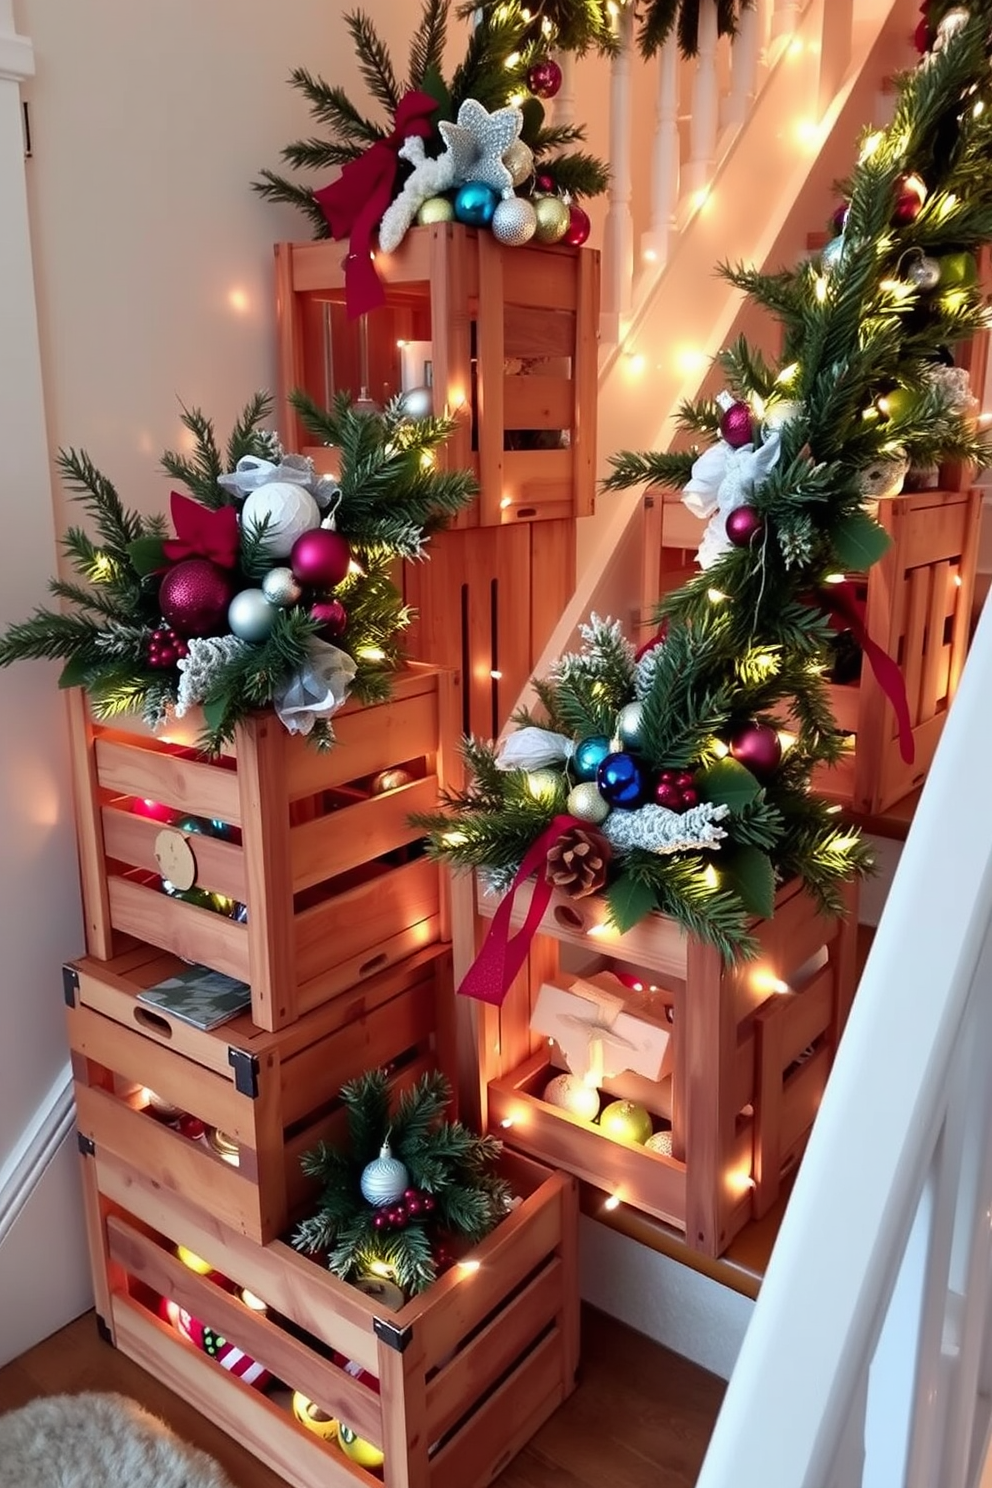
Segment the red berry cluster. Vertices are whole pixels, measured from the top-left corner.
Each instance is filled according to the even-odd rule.
[[[373,1221],[375,1229],[380,1231],[405,1228],[409,1222],[424,1219],[432,1213],[435,1207],[434,1197],[430,1193],[411,1187],[406,1189],[401,1200],[394,1204],[378,1209],[374,1216]]]
[[[660,772],[655,792],[655,801],[658,805],[677,812],[687,810],[698,803],[698,794],[694,785],[694,777],[691,771],[670,769],[665,769]]]
[[[186,641],[170,628],[161,628],[153,631],[148,644],[147,658],[150,667],[160,669],[168,669],[174,666],[179,659],[188,656],[188,646]]]

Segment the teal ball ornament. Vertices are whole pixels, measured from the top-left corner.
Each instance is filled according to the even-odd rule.
[[[611,806],[632,810],[644,803],[647,793],[647,784],[644,771],[633,755],[621,752],[608,754],[601,763],[597,772],[597,787],[604,800]]]
[[[590,736],[579,741],[575,748],[572,760],[575,777],[579,782],[594,781],[600,764],[610,751],[610,742],[607,736]]]
[[[229,628],[233,634],[245,642],[258,644],[267,640],[276,623],[278,608],[270,603],[261,588],[247,588],[236,594],[229,605],[227,618]]]
[[[482,182],[469,181],[459,188],[454,201],[454,210],[456,220],[467,225],[476,226],[489,226],[500,198],[498,192]]]
[[[599,825],[610,815],[610,805],[601,794],[595,780],[577,784],[569,794],[566,807],[568,814],[580,821]]]
[[[641,741],[643,706],[640,701],[633,701],[622,708],[619,715],[618,724],[618,734],[626,749],[636,749]]]

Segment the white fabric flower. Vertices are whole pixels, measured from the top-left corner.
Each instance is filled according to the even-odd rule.
[[[498,769],[506,771],[517,769],[533,770],[562,763],[571,757],[574,751],[574,742],[566,736],[534,726],[527,726],[517,730],[502,741],[496,763]]]
[[[750,502],[755,492],[779,460],[781,437],[779,431],[773,431],[756,451],[751,442],[736,449],[721,438],[694,462],[690,479],[682,493],[682,501],[695,516],[709,520],[697,553],[697,561],[702,569],[708,568],[733,546],[726,534],[726,519],[732,511]]]
[[[289,681],[276,691],[273,697],[273,705],[282,723],[290,733],[310,734],[317,720],[329,719],[346,701],[356,670],[355,660],[349,654],[327,642],[315,639],[309,643],[307,662]]]
[[[239,496],[246,497],[263,485],[278,482],[284,482],[300,486],[314,497],[319,507],[326,508],[340,492],[340,487],[333,477],[316,473],[313,461],[308,457],[295,454],[283,455],[279,464],[254,456],[246,455],[239,458],[234,472],[220,475],[217,482],[223,489],[232,491]]]

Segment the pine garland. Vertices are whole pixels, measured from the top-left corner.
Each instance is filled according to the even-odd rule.
[[[346,1150],[322,1144],[302,1158],[304,1173],[321,1181],[322,1190],[318,1208],[296,1228],[292,1243],[303,1252],[326,1253],[329,1270],[346,1281],[371,1271],[391,1273],[408,1296],[425,1290],[438,1276],[438,1243],[442,1236],[463,1237],[474,1244],[485,1237],[510,1209],[509,1186],[491,1170],[502,1146],[494,1137],[475,1135],[461,1124],[445,1119],[452,1092],[440,1073],[427,1073],[393,1103],[387,1071],[377,1069],[343,1086],[339,1095],[347,1113],[349,1139]],[[378,1157],[384,1141],[406,1170],[409,1182],[402,1219],[391,1224],[387,1205],[377,1208],[364,1198],[361,1188],[362,1171]]]

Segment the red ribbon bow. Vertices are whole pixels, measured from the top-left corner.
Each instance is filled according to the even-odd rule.
[[[346,304],[349,318],[356,318],[383,303],[385,294],[372,261],[372,235],[392,199],[400,147],[409,136],[428,137],[432,131],[430,117],[438,107],[437,101],[422,91],[411,90],[400,100],[395,113],[393,133],[369,146],[362,156],[344,166],[338,179],[315,192],[314,196],[329,223],[332,237],[339,239],[349,235],[349,253],[345,261]]]
[[[905,682],[898,665],[868,633],[864,619],[864,605],[859,599],[854,585],[848,581],[828,586],[820,590],[820,600],[837,629],[849,628],[871,667],[877,681],[891,702],[896,717],[901,757],[905,763],[911,764],[915,756],[915,747]]]
[[[551,899],[554,887],[543,872],[538,875],[524,922],[512,939],[509,933],[515,896],[520,885],[543,864],[552,845],[565,830],[584,824],[568,814],[555,816],[550,825],[530,846],[507,893],[497,908],[482,947],[458,989],[459,993],[496,1006],[501,1006],[512,982],[522,967],[539,924]]]
[[[206,557],[223,568],[234,568],[237,563],[240,537],[237,513],[233,506],[227,504],[213,510],[177,492],[171,492],[171,516],[178,537],[164,541],[163,550],[166,558],[173,562],[196,556]]]

